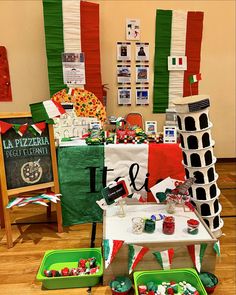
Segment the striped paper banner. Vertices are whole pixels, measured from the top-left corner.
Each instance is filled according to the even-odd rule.
[[[84,88],[97,96],[101,102],[103,102],[102,87],[100,63],[100,52],[99,29],[99,5],[97,4],[83,1],[71,0],[44,0],[43,3],[46,46],[46,50],[48,62],[48,71],[51,96],[67,86],[63,83],[62,59],[61,54],[64,52],[68,53],[81,52],[85,53],[85,75],[86,85],[77,85],[77,87]]]
[[[191,12],[164,10],[157,10],[156,15],[155,55],[154,64],[154,85],[153,108],[153,113],[165,113],[167,109],[174,109],[173,102],[174,98],[192,95],[190,94],[190,84],[188,78],[191,75],[199,73],[200,67],[200,58],[203,23],[203,12]],[[168,71],[168,56],[187,56],[187,71],[182,71],[177,70],[173,71]],[[198,82],[192,88],[192,94],[198,94]]]

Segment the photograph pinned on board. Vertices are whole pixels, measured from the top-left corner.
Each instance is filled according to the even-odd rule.
[[[147,88],[141,88],[137,87],[136,90],[136,105],[148,105],[149,103],[149,89]]]
[[[101,128],[101,122],[99,121],[92,121],[94,122],[90,122],[90,129],[96,130],[100,130]]]
[[[130,62],[131,60],[131,43],[129,42],[117,42],[117,61],[123,61]]]
[[[140,19],[131,19],[127,18],[126,21],[126,40],[140,40]]]
[[[157,122],[155,121],[145,121],[145,133],[149,135],[152,134],[150,135],[155,135],[157,132]]]
[[[83,85],[86,83],[85,78],[85,64],[84,53],[62,53],[62,57],[63,75],[63,79],[64,83],[71,86],[72,85]]]
[[[136,65],[136,83],[149,83],[149,66],[147,65],[143,66],[139,65]]]
[[[177,127],[175,126],[164,126],[163,137],[163,142],[166,143],[177,143]]]
[[[149,60],[149,43],[142,43],[136,42],[135,47],[135,56],[136,62],[141,62],[143,61],[148,62]]]
[[[127,88],[118,88],[118,105],[131,105],[131,88],[129,87],[125,87]]]
[[[125,83],[130,84],[131,82],[131,69],[130,65],[117,65],[117,83]]]

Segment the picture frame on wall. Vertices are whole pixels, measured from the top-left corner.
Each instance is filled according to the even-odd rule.
[[[135,45],[135,56],[136,62],[148,62],[149,60],[149,43],[144,43],[136,42]]]
[[[140,19],[133,19],[127,18],[126,21],[126,40],[140,40]]]
[[[166,143],[177,143],[177,127],[175,126],[164,126],[163,135],[163,142]]]
[[[130,65],[117,65],[117,81],[118,85],[119,83],[123,84],[122,83],[130,84],[131,82],[131,69]]]
[[[119,87],[118,90],[118,105],[131,105],[131,87]]]
[[[157,122],[155,121],[145,121],[145,133],[149,135],[151,134],[155,135],[157,132]]]
[[[136,83],[141,84],[143,83],[148,84],[149,82],[149,66],[147,65],[136,65]]]
[[[117,42],[117,61],[120,62],[124,61],[126,62],[130,62],[131,60],[131,43],[129,42]]]
[[[136,105],[149,105],[149,91],[148,87],[136,87]]]

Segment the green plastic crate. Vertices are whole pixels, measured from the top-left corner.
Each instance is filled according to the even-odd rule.
[[[101,248],[81,248],[79,249],[53,250],[46,251],[39,269],[37,276],[36,275],[37,280],[41,281],[44,288],[49,289],[77,288],[84,287],[90,287],[95,285],[99,283],[100,278],[103,274],[103,262]],[[78,267],[78,261],[81,259],[85,259],[95,257],[100,268],[96,274],[77,276],[46,277],[44,274],[44,270],[60,270],[66,267],[70,268],[74,268]]]
[[[201,281],[197,273],[194,269],[189,269],[185,268],[183,269],[164,270],[144,271],[134,272],[134,274],[135,294],[138,295],[138,286],[146,284],[151,281],[155,283],[160,284],[163,282],[177,281],[175,282],[185,281],[189,283],[195,287],[198,291],[200,295],[207,295],[207,294]]]

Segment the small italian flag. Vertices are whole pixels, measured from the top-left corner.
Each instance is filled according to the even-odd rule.
[[[103,242],[104,251],[105,263],[105,268],[107,268],[111,263],[115,257],[117,253],[122,246],[124,242],[123,240],[122,240],[104,239]]]
[[[191,245],[187,246],[188,250],[189,253],[193,262],[195,267],[199,273],[201,269],[202,260],[207,246],[207,244],[198,244],[196,245]]]
[[[13,125],[9,123],[2,121],[0,121],[0,134],[4,134],[5,133],[10,129],[11,129]]]
[[[217,254],[217,256],[220,256],[221,251],[220,250],[220,241],[218,240],[219,241],[215,242],[213,247],[215,251]]]
[[[170,269],[170,265],[171,266],[174,254],[174,250],[175,249],[171,248],[170,249],[159,252],[160,251],[153,252],[153,254],[156,258],[158,262],[159,262],[161,266],[164,270],[169,269]]]
[[[132,272],[135,268],[139,262],[147,252],[148,252],[149,248],[136,245],[130,245],[132,244],[128,245],[129,249],[128,258],[128,262],[129,274],[133,273]]]
[[[189,80],[190,84],[192,84],[201,80],[202,80],[200,72],[199,74],[189,76]]]
[[[52,100],[48,100],[42,102],[31,104],[30,105],[33,121],[37,123],[38,122],[46,121],[48,123],[53,123],[53,120],[50,119],[54,118],[60,116],[60,115],[65,113],[65,109],[62,107],[60,103]]]
[[[24,135],[28,128],[28,124],[27,123],[22,125],[20,124],[13,124],[13,127],[16,132],[22,137]]]

